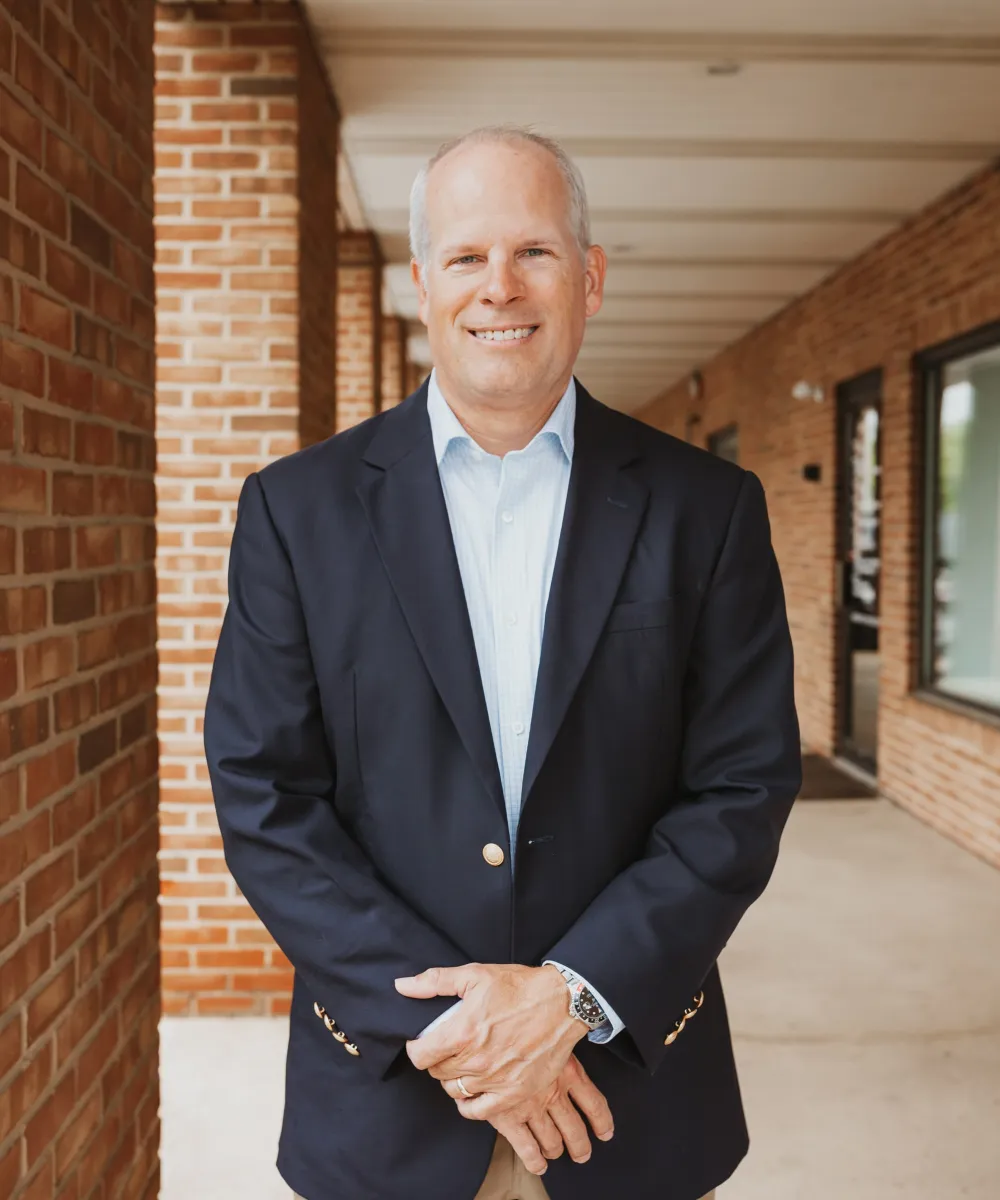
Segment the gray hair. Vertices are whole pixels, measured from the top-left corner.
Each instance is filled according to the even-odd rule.
[[[579,169],[563,148],[554,140],[524,127],[512,125],[495,125],[481,127],[444,143],[417,175],[411,188],[409,215],[409,234],[411,253],[424,273],[430,252],[430,234],[426,208],[427,185],[430,172],[437,163],[452,151],[467,143],[499,143],[515,145],[526,142],[540,147],[552,155],[566,184],[569,200],[569,218],[582,258],[591,245],[589,211],[584,182]]]

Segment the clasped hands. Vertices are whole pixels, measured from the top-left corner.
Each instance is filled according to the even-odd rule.
[[[575,1045],[589,1031],[583,1022],[569,1015],[567,989],[563,976],[554,966],[489,965],[474,963],[456,968],[435,968],[394,981],[398,992],[411,998],[462,997],[462,1006],[423,1037],[406,1042],[407,1054],[414,1066],[437,1078],[465,1118],[489,1121],[511,1144],[527,1168],[535,1174],[544,1174],[548,1159],[557,1158],[565,1148],[576,1162],[586,1162],[592,1151],[583,1113],[596,1137],[607,1141],[613,1134],[613,1120],[606,1100],[572,1052]],[[458,1085],[459,1077],[473,1098],[465,1099]]]

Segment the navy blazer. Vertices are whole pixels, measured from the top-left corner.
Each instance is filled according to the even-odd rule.
[[[294,967],[284,1115],[276,1166],[289,1185],[309,1200],[472,1200],[485,1175],[496,1133],[488,1123],[465,1120],[434,1078],[411,1067],[403,1044],[454,1001],[405,999],[392,982],[437,964],[564,961],[590,980],[625,1020],[626,1029],[605,1046],[580,1042],[578,1058],[609,1100],[617,1132],[582,1165],[563,1157],[551,1163],[544,1182],[554,1200],[605,1200],[620,1187],[634,1200],[694,1200],[730,1175],[748,1146],[716,958],[774,868],[780,833],[802,779],[791,642],[762,486],[755,475],[599,404],[580,386],[569,494],[545,619],[513,876],[504,803],[468,614],[432,445],[425,385],[397,408],[249,475],[240,494],[229,572],[229,598],[206,702],[204,741],[227,863],[242,892]],[[487,842],[503,847],[508,859],[499,870],[483,859]],[[704,1003],[671,1037],[701,991]]]

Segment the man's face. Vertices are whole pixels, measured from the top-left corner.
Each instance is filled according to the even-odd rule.
[[[412,264],[420,301],[419,316],[427,327],[433,361],[445,388],[465,400],[504,406],[561,394],[569,380],[584,334],[586,318],[596,313],[601,305],[606,259],[600,247],[591,247],[584,262],[570,222],[567,186],[554,159],[542,148],[526,143],[473,143],[458,148],[439,162],[430,173],[426,194],[430,247],[425,276]]]

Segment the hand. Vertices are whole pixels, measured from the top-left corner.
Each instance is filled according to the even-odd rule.
[[[564,1068],[576,1043],[589,1032],[585,1023],[569,1015],[567,984],[558,970],[550,965],[535,968],[516,965],[486,965],[475,963],[456,968],[432,968],[414,977],[395,980],[396,989],[409,997],[424,998],[441,995],[461,996],[464,1002],[455,1015],[425,1036],[407,1043],[407,1054],[414,1065],[445,1084],[462,1077],[465,1087],[477,1096],[462,1102],[462,1113],[472,1119],[490,1120],[550,1088]],[[460,1096],[457,1087],[445,1089]]]
[[[577,1108],[586,1116],[595,1135],[602,1141],[610,1140],[613,1134],[613,1119],[605,1097],[593,1083],[574,1054],[550,1089],[491,1121],[494,1128],[508,1140],[528,1170],[537,1175],[545,1174],[548,1160],[560,1157],[564,1147],[575,1162],[587,1162],[591,1155],[591,1146],[586,1125]],[[468,1102],[459,1100],[459,1107]]]

